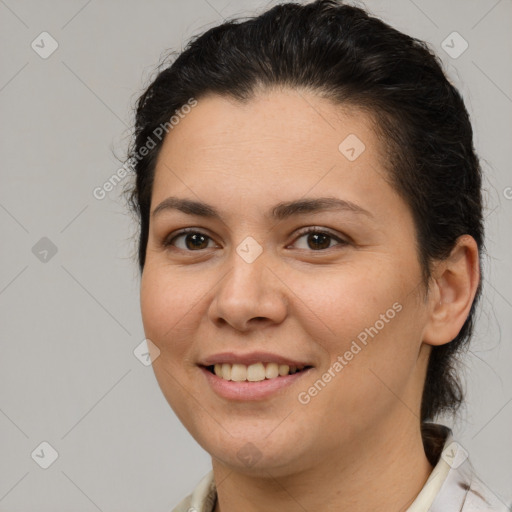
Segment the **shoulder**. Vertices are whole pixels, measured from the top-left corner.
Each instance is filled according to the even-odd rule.
[[[468,453],[460,444],[450,438],[443,451],[441,457],[450,466],[445,480],[431,507],[430,512],[445,512],[453,510],[463,512],[511,512],[512,508],[506,505],[505,500],[492,491],[479,477],[469,458]]]
[[[431,512],[475,512],[479,511],[492,512],[512,512],[512,504],[506,505],[505,500],[492,491],[479,477],[469,458],[469,454],[460,443],[454,440],[451,429],[443,425],[432,423],[426,423],[421,426],[426,455],[435,469],[422,491],[426,496],[419,495],[420,508],[411,508],[411,510],[427,510]]]
[[[463,485],[463,489],[467,491],[463,508],[464,512],[482,511],[491,512],[508,512],[512,511],[512,504],[507,506],[504,501],[500,498],[475,475],[473,475],[473,479],[469,485]]]
[[[213,476],[213,471],[209,471],[200,481],[191,493],[176,505],[172,512],[213,512],[215,506],[217,494]]]

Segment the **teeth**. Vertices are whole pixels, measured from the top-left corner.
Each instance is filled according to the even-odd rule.
[[[225,380],[230,380],[231,376],[231,365],[227,364],[223,364],[221,365],[222,373],[222,378],[227,379]]]
[[[268,379],[274,378],[278,377],[279,373],[279,368],[278,364],[274,363],[270,363],[266,365],[265,373],[265,377]]]
[[[266,371],[265,366],[261,363],[257,363],[247,367],[247,380],[251,382],[256,382],[264,380],[266,376]]]
[[[233,364],[231,370],[231,376],[230,380],[235,381],[243,381],[247,380],[247,368],[245,365],[237,364]]]
[[[296,373],[305,367],[300,367],[284,365],[279,365],[276,363],[264,363],[260,362],[248,366],[241,364],[233,364],[223,363],[214,365],[214,371],[215,375],[225,380],[235,381],[239,382],[243,381],[256,382]]]

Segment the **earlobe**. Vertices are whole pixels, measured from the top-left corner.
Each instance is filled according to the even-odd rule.
[[[423,342],[432,345],[442,345],[450,342],[459,334],[469,314],[480,280],[479,253],[476,241],[469,235],[463,235],[457,239],[456,244],[448,258],[438,262],[433,274],[433,282],[429,304],[428,321],[423,334]]]

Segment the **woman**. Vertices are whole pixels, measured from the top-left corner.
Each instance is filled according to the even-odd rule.
[[[306,5],[282,4],[243,22],[226,22],[194,39],[169,68],[162,70],[138,101],[135,138],[131,151],[137,178],[129,199],[140,217],[141,311],[156,378],[168,402],[193,437],[212,457],[212,470],[174,510],[210,512],[277,510],[340,511],[434,511],[507,510],[507,506],[476,477],[463,447],[454,441],[449,428],[432,422],[440,412],[455,412],[464,398],[454,366],[454,356],[471,338],[475,308],[481,291],[481,258],[483,231],[480,166],[473,148],[471,125],[462,98],[443,73],[438,60],[422,42],[401,33],[360,9],[331,0],[320,0]]]

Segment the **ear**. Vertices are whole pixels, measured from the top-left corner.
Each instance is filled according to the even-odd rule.
[[[480,280],[479,255],[478,247],[474,238],[469,235],[463,235],[457,239],[456,244],[448,258],[437,262],[432,273],[432,282],[429,295],[428,319],[423,334],[424,343],[435,346],[446,344],[456,338],[464,324],[469,314]]]

